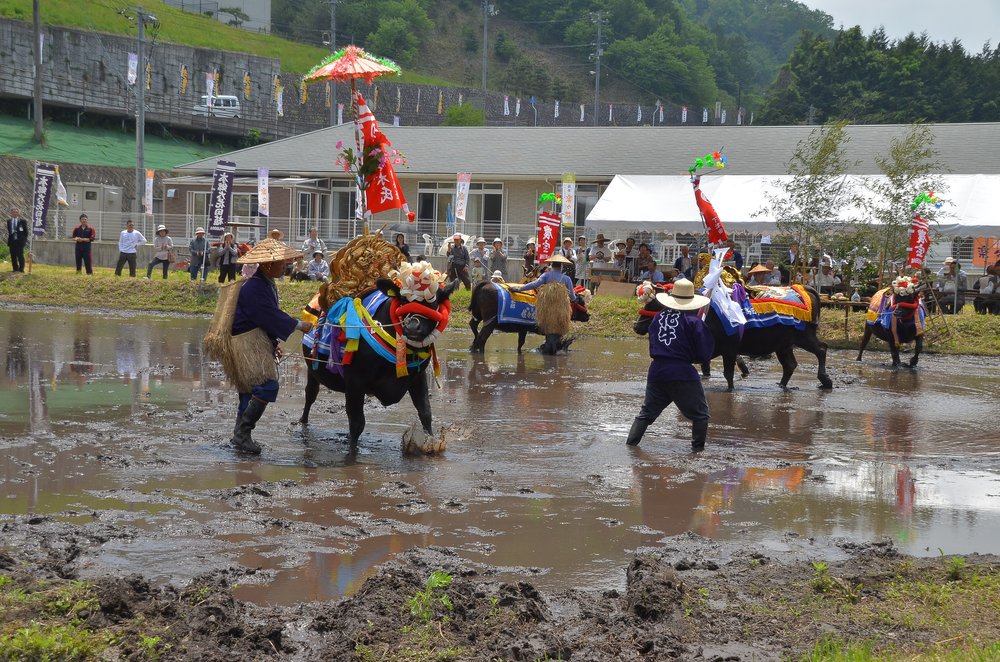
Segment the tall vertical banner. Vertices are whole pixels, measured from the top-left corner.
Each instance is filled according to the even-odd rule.
[[[46,231],[46,221],[55,175],[55,168],[51,164],[35,163],[35,177],[32,201],[32,232],[34,237],[39,237],[44,235]]]
[[[688,113],[688,109],[685,105],[683,108],[682,106],[681,119],[681,123],[686,125],[687,121]]]
[[[145,67],[145,85],[147,90],[151,90],[151,63],[147,61]]]
[[[145,212],[147,216],[153,216],[153,187],[155,171],[152,169],[147,169],[145,172],[145,187],[144,196]]]
[[[343,118],[344,109],[345,105],[342,103],[337,103],[337,125],[341,125],[344,123]]]
[[[471,173],[463,173],[459,172],[457,176],[456,193],[456,204],[455,217],[465,222],[466,218],[467,205],[471,180]]]
[[[701,214],[707,230],[709,243],[717,246],[728,240],[728,236],[726,232],[719,216],[710,202],[704,195],[700,188],[700,175],[692,175],[691,180],[693,187],[696,203]]]
[[[269,168],[258,168],[258,215],[267,217],[269,214]]]
[[[276,113],[278,117],[283,117],[283,88],[279,87],[276,94]]]
[[[576,186],[576,182],[575,173],[565,173],[562,178],[561,209],[561,221],[563,226],[575,226],[575,212],[576,202],[575,198]]]
[[[377,120],[359,92],[356,96],[358,112],[358,123],[362,128],[364,153],[369,153],[376,148],[380,149],[383,156],[376,171],[365,178],[365,205],[368,213],[374,214],[391,209],[402,209],[410,223],[414,221],[416,215],[410,212],[394,169],[393,164],[402,162],[401,157],[391,154],[389,148],[391,144],[387,137],[380,131]]]
[[[541,211],[538,215],[537,261],[543,262],[553,255],[558,246],[560,233],[560,217],[554,213]]]
[[[127,79],[129,84],[132,85],[136,84],[138,69],[138,54],[129,52],[128,55],[128,70]]]
[[[1000,239],[993,237],[976,237],[974,240],[972,265],[983,268],[993,265],[1000,259]]]
[[[189,72],[188,68],[186,64],[181,64],[180,74],[181,78],[180,93],[182,96],[186,95],[187,88],[189,80]]]
[[[325,108],[330,109],[332,108],[332,84],[330,81],[326,81],[325,88]]]
[[[226,225],[230,219],[233,181],[235,176],[236,163],[227,161],[219,160],[213,174],[213,181],[211,195],[209,202],[209,213],[208,234],[214,237],[220,237],[224,234]]]
[[[206,86],[206,93],[209,98],[208,102],[211,107],[212,104],[212,99],[215,95],[215,80],[214,75],[210,72],[206,72],[205,76]]]
[[[917,269],[921,268],[924,262],[931,243],[929,232],[929,223],[917,213],[913,214],[910,235],[908,259],[908,266]]]
[[[252,88],[252,79],[250,71],[245,71],[243,80],[244,96],[245,100],[250,100],[251,96]]]

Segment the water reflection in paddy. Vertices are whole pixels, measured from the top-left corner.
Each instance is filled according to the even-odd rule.
[[[618,586],[629,553],[686,530],[720,540],[763,542],[779,548],[787,534],[816,539],[891,537],[904,551],[923,554],[999,551],[1000,477],[993,425],[1000,378],[997,359],[925,357],[918,372],[887,370],[884,354],[858,365],[847,352],[831,354],[834,391],[818,390],[811,357],[803,357],[790,392],[777,389],[777,363],[754,361],[752,377],[727,394],[721,374],[705,384],[713,417],[708,450],[697,458],[687,453],[688,424],[669,409],[636,450],[624,447],[624,435],[641,401],[647,359],[643,340],[580,340],[568,357],[516,356],[513,337],[495,336],[484,358],[467,354],[468,333],[452,329],[441,347],[445,373],[433,398],[435,424],[453,427],[450,449],[444,458],[403,458],[398,437],[417,417],[408,402],[387,410],[369,402],[368,427],[356,457],[346,451],[342,396],[323,393],[306,432],[290,426],[301,410],[302,366],[292,358],[283,364],[281,398],[259,427],[266,452],[259,461],[241,460],[220,444],[231,430],[235,399],[200,349],[207,321],[200,318],[147,318],[86,314],[57,315],[47,310],[0,310],[0,348],[6,360],[0,395],[0,451],[2,459],[0,514],[46,513],[81,522],[96,518],[135,528],[136,536],[107,541],[89,571],[142,572],[156,579],[184,579],[211,567],[261,567],[260,584],[240,587],[242,598],[281,603],[335,597],[356,589],[372,567],[413,544],[450,546],[470,560],[536,572],[539,586]]]

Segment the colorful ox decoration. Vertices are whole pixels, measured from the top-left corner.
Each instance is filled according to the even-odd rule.
[[[366,395],[375,396],[383,406],[396,405],[408,392],[416,409],[424,433],[432,436],[432,420],[426,369],[430,363],[439,374],[434,343],[448,324],[450,313],[450,297],[458,280],[444,286],[445,277],[425,262],[411,264],[403,262],[398,270],[389,271],[388,278],[378,279],[375,288],[356,297],[343,297],[332,303],[325,302],[325,288],[318,294],[303,313],[303,317],[318,316],[314,330],[303,338],[303,352],[308,370],[305,403],[300,423],[308,425],[310,410],[318,395],[320,385],[345,394],[349,428],[348,441],[354,446],[365,428],[364,401]]]
[[[864,334],[860,345],[857,361],[861,361],[865,349],[872,335],[888,343],[892,359],[892,369],[900,368],[901,363],[899,351],[901,343],[914,342],[914,353],[908,364],[911,369],[917,366],[923,343],[925,312],[920,291],[922,286],[916,277],[902,276],[895,279],[891,286],[878,291],[871,299],[867,310]]]

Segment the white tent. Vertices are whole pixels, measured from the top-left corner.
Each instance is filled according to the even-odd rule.
[[[616,175],[586,219],[587,226],[592,229],[699,233],[704,227],[695,202],[688,176]],[[702,177],[701,189],[714,206],[729,233],[774,234],[778,229],[768,207],[768,195],[777,196],[782,192],[777,182],[790,180],[790,176],[729,175],[720,173]],[[946,203],[934,228],[938,233],[949,236],[1000,236],[1000,211],[996,202],[1000,195],[1000,175],[945,175],[942,199]],[[846,210],[843,215],[845,219],[852,215],[852,210]],[[858,181],[866,178],[850,176]]]

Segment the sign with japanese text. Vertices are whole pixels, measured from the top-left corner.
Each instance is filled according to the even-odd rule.
[[[151,216],[153,215],[153,187],[155,171],[152,169],[147,169],[145,172],[145,180],[144,203],[146,215]]]
[[[359,92],[356,96],[358,111],[358,120],[363,138],[363,147],[366,158],[371,158],[374,150],[378,152],[374,155],[379,159],[377,170],[365,178],[365,202],[368,212],[374,214],[391,209],[401,208],[409,212],[393,166],[394,157],[389,151],[390,141],[380,130],[377,121]]]
[[[236,167],[234,162],[219,160],[213,174],[213,182],[209,205],[208,235],[215,237],[220,237],[224,234],[226,225],[229,221],[231,210],[232,190]]]
[[[976,237],[974,240],[972,265],[983,268],[993,265],[1000,260],[1000,238],[994,237]]]
[[[548,212],[539,212],[538,220],[537,261],[543,262],[553,255],[559,243],[560,229],[561,222],[560,217],[556,214]]]
[[[908,266],[917,269],[921,268],[924,262],[931,243],[928,221],[918,214],[914,214],[910,234],[908,258]]]
[[[562,224],[568,226],[575,226],[575,214],[576,202],[575,198],[576,186],[576,180],[575,173],[565,173],[562,178],[561,209],[561,216]]]
[[[456,187],[455,218],[465,221],[469,193],[471,180],[471,173],[458,173]]]
[[[269,168],[258,168],[258,216],[269,216]]]
[[[32,200],[32,228],[33,236],[38,237],[43,236],[46,231],[46,221],[56,169],[51,164],[35,163],[35,176]]]

